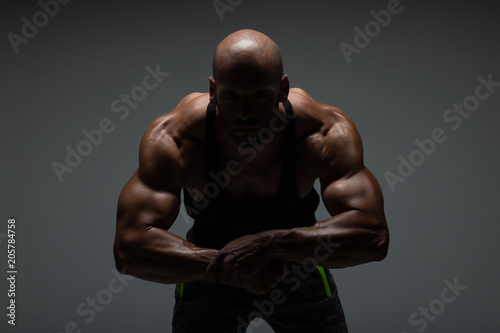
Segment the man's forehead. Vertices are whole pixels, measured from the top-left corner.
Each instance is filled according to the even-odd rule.
[[[265,69],[261,67],[241,66],[222,68],[218,73],[216,84],[221,87],[239,87],[244,88],[246,87],[251,88],[256,86],[259,87],[265,87],[275,85],[277,83],[277,77],[276,72],[271,69]]]

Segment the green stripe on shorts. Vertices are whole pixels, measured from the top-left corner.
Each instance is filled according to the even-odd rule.
[[[317,268],[320,273],[322,277],[326,293],[328,297],[331,297],[332,295],[328,281],[323,267],[319,266],[317,266]],[[179,295],[180,299],[182,299],[184,288],[184,283],[179,283],[177,284],[179,291]]]
[[[179,293],[180,299],[182,299],[184,288],[184,283],[178,283],[177,285],[179,289]]]
[[[323,268],[324,267],[318,266],[317,267],[322,277],[325,288],[326,293],[328,297],[332,296],[332,294],[329,285],[327,277]]]

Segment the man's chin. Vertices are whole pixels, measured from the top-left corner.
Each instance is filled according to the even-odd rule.
[[[251,147],[259,145],[259,142],[257,137],[256,134],[234,134],[233,136],[232,134],[232,138],[239,146],[246,147]]]

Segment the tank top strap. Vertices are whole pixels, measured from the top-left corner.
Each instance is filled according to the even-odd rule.
[[[293,108],[288,98],[283,104],[285,109],[285,134],[283,159],[282,178],[281,176],[280,192],[287,195],[284,197],[295,196],[299,196],[299,195],[296,183],[295,160],[295,118]]]
[[[216,105],[210,102],[207,107],[205,124],[206,130],[206,143],[207,147],[206,150],[207,172],[213,172],[212,174],[219,172],[220,166],[219,158],[219,154],[216,137],[215,128]]]

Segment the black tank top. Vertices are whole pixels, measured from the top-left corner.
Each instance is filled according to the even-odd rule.
[[[296,184],[295,171],[295,136],[293,107],[287,99],[284,103],[286,114],[282,170],[278,192],[273,198],[265,201],[260,200],[242,199],[231,197],[228,192],[222,177],[213,177],[221,173],[219,153],[216,139],[215,124],[216,106],[210,102],[207,108],[206,128],[207,184],[211,182],[210,191],[205,187],[205,199],[201,202],[195,201],[186,188],[183,189],[184,197],[184,202],[188,215],[194,219],[194,224],[187,234],[186,239],[198,246],[207,248],[220,249],[225,246],[228,242],[244,235],[253,234],[272,229],[288,229],[309,226],[316,222],[315,212],[319,203],[319,196],[314,187],[304,198],[300,197]]]

